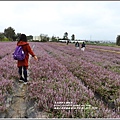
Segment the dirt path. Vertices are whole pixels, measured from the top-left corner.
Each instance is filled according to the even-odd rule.
[[[27,96],[26,95],[27,85],[22,84],[24,83],[15,82],[15,86],[13,87],[15,87],[14,92],[12,99],[12,103],[10,107],[8,113],[9,111],[9,117],[12,118],[25,118],[26,116],[26,106],[27,108],[26,104]]]
[[[27,102],[27,84],[25,84],[21,82],[18,81],[20,80],[16,80],[17,81],[14,81],[13,96],[12,97],[11,106],[10,106],[8,111],[10,119],[11,118],[25,118],[26,116]],[[32,57],[30,57],[29,62],[31,58]],[[34,48],[34,47],[35,46],[31,47]],[[29,75],[28,78],[29,80]]]
[[[27,91],[27,89],[28,85],[18,81],[17,79],[15,82],[14,80],[13,96],[12,95],[9,99],[8,97],[8,101],[9,105],[8,103],[7,116],[5,117],[10,118],[48,118],[48,117],[47,113],[46,113],[42,111],[36,111],[36,108],[34,102],[32,102],[28,100],[28,96],[27,95],[29,91]],[[29,80],[29,74],[30,74],[29,72],[30,66],[28,69],[28,82]],[[34,49],[35,45],[33,45],[32,49]],[[31,59],[31,55],[30,57],[29,61]]]

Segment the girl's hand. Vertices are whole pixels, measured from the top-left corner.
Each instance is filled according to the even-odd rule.
[[[34,59],[38,61],[38,60],[37,56],[34,56]]]

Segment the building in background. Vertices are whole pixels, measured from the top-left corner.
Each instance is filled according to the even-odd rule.
[[[39,36],[33,36],[33,41],[41,41],[41,37]]]

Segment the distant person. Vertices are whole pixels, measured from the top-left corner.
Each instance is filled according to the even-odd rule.
[[[69,44],[69,40],[67,40],[67,46]]]
[[[85,49],[85,43],[83,41],[81,48],[82,51],[86,50]]]
[[[19,75],[20,77],[19,81],[21,81],[25,83],[26,85],[27,81],[27,74],[28,64],[29,54],[33,55],[31,56],[34,57],[35,60],[38,60],[37,56],[35,55],[31,49],[31,48],[28,42],[27,43],[27,38],[25,34],[21,34],[19,41],[17,42],[17,46],[22,46],[23,50],[25,54],[25,59],[23,60],[18,60],[17,64],[18,68]],[[22,74],[22,72],[24,77],[23,79]]]
[[[79,49],[80,45],[78,41],[75,43],[76,50],[77,49]]]

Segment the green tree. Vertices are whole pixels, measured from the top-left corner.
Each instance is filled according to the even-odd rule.
[[[17,39],[18,41],[21,35],[21,33],[17,33],[16,35],[17,37]]]
[[[5,37],[12,41],[13,41],[13,39],[16,35],[15,34],[15,30],[11,27],[6,28],[8,29],[4,29],[4,33]]]
[[[12,41],[17,41],[17,35],[16,34],[12,37]]]
[[[27,40],[30,41],[34,38],[32,37],[34,36],[30,35],[28,37],[27,35]]]
[[[51,39],[53,42],[57,42],[58,40],[58,38],[54,36],[53,35]]]
[[[0,41],[3,41],[4,39],[4,33],[1,32],[0,35]]]
[[[48,35],[44,34],[40,34],[41,42],[45,42],[49,41],[49,39]]]
[[[21,33],[18,33],[13,36],[13,41],[18,41],[20,37]]]
[[[73,34],[72,33],[71,40],[75,40],[75,35]]]
[[[63,39],[67,40],[68,38],[68,34],[69,33],[65,32],[63,38]]]
[[[120,46],[120,35],[118,35],[116,39],[116,45]]]

